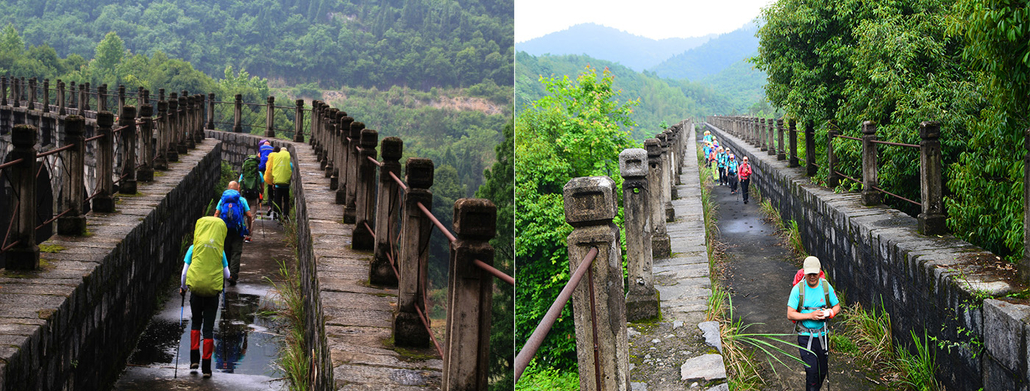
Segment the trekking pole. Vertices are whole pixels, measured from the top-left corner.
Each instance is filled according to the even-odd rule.
[[[180,320],[179,325],[179,329],[182,330],[182,325],[184,309],[185,294],[182,294],[181,297]],[[176,353],[176,362],[174,371],[173,378],[177,378],[177,373],[179,353],[181,346],[181,341],[177,344]]]

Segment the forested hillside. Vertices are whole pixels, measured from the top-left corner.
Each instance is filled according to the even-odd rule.
[[[93,58],[94,46],[110,32],[115,32],[124,42],[124,47],[135,54],[153,55],[159,53],[191,63],[197,69],[209,75],[220,75],[230,65],[267,79],[274,85],[315,83],[324,88],[351,86],[387,88],[395,84],[425,91],[433,87],[466,87],[490,79],[497,85],[510,86],[514,53],[513,0],[396,0],[388,1],[358,0],[136,0],[16,0],[0,3],[0,26],[13,25],[30,46],[48,45],[61,57],[77,54],[88,60]]]
[[[590,23],[572,26],[565,30],[555,32],[517,44],[515,49],[536,56],[548,54],[555,55],[584,55],[617,63],[639,72],[652,67],[675,55],[696,47],[708,41],[713,35],[699,37],[663,39],[659,40],[638,36],[613,28]]]
[[[698,81],[705,77],[717,74],[728,67],[755,54],[758,49],[758,39],[755,34],[758,27],[752,23],[732,32],[720,35],[695,48],[686,51],[669,58],[657,65],[648,69],[661,77],[676,79],[687,79],[693,81]]]
[[[728,95],[717,89],[723,87],[684,80],[671,80],[660,78],[651,72],[638,73],[626,67],[607,61],[576,55],[535,57],[520,51],[516,59],[516,69],[515,104],[517,113],[524,110],[527,104],[545,95],[545,87],[539,80],[540,76],[546,77],[567,75],[571,79],[582,73],[588,65],[601,70],[608,68],[614,76],[613,88],[621,93],[620,98],[627,101],[639,99],[639,104],[633,108],[631,117],[638,125],[632,130],[631,137],[640,142],[660,131],[660,123],[674,124],[688,117],[695,117],[718,113],[740,112],[754,105],[756,101],[736,95]],[[741,86],[729,92],[734,94],[752,87]],[[755,84],[759,89],[761,84]]]

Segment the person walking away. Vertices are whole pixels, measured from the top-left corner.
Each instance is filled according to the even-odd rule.
[[[239,277],[243,243],[250,241],[250,229],[253,224],[253,215],[250,210],[248,202],[239,192],[240,185],[235,181],[231,181],[218,202],[214,215],[222,219],[226,224],[227,232],[224,242],[224,251],[229,260],[230,276],[228,280],[230,286],[235,286]]]
[[[213,333],[214,324],[218,309],[220,295],[222,291],[225,279],[229,278],[230,274],[223,247],[227,229],[223,219],[211,216],[204,216],[197,221],[193,235],[193,243],[186,253],[180,281],[180,295],[185,296],[187,290],[191,292],[190,297],[191,308],[190,357],[192,371],[200,366],[204,378],[210,378],[212,374],[211,367],[211,358],[214,350]],[[203,355],[200,350],[201,336],[203,336]]]
[[[728,181],[730,188],[731,194],[736,194],[737,190],[738,180],[737,174],[738,168],[738,163],[733,153],[729,153],[727,159],[727,167],[726,169],[728,177]]]
[[[284,221],[289,218],[290,200],[290,182],[292,175],[292,166],[291,155],[287,149],[280,149],[275,155],[274,160],[270,160],[269,164],[271,164],[273,185],[273,204],[276,209],[277,216],[280,216],[280,221]]]
[[[272,146],[268,140],[262,139],[264,140],[259,141],[259,160],[258,171],[264,173],[266,170],[269,157],[273,152],[275,148]],[[271,200],[271,192],[270,188],[268,193],[262,192],[264,199]],[[270,215],[272,208],[269,203],[268,214]],[[263,187],[263,190],[268,187]]]
[[[248,205],[252,207],[254,211],[261,211],[261,206],[262,196],[264,192],[264,181],[262,172],[259,167],[259,158],[255,155],[249,155],[242,164],[241,174],[238,180],[241,189],[240,191],[242,195],[247,201]]]
[[[268,155],[265,168],[262,171],[264,172],[263,176],[265,184],[265,188],[267,191],[268,199],[270,200],[267,215],[275,219],[274,194],[274,185],[272,168],[274,164],[269,164],[269,162],[274,162],[276,155],[280,151],[280,147],[275,147],[273,151]]]
[[[839,301],[832,286],[824,279],[820,278],[821,265],[819,259],[810,255],[803,262],[804,279],[793,286],[788,299],[787,308],[787,318],[795,322],[798,335],[798,342],[800,355],[805,364],[807,391],[819,391],[828,372],[828,320],[833,318],[841,309]]]
[[[740,181],[742,193],[742,196],[744,204],[747,204],[749,199],[749,191],[750,177],[752,174],[752,169],[747,156],[743,156],[740,164],[738,168],[738,177]]]
[[[719,178],[719,185],[724,186],[728,184],[727,172],[726,172],[728,160],[728,155],[726,151],[721,147],[717,149],[717,153],[716,157],[717,161],[717,166]]]

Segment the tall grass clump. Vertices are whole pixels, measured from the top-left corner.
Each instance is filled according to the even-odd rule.
[[[304,324],[305,314],[303,296],[300,286],[300,280],[296,269],[289,266],[283,261],[279,261],[279,282],[268,279],[278,293],[282,303],[275,316],[279,320],[285,323],[286,330],[283,334],[284,339],[279,356],[276,362],[282,369],[290,385],[290,390],[309,390],[311,385],[309,375],[311,356],[305,352],[305,333]]]
[[[936,365],[936,355],[931,349],[931,344],[928,343],[925,331],[922,339],[918,338],[914,332],[910,331],[916,350],[916,354],[912,354],[908,350],[899,347],[897,350],[897,358],[893,364],[902,375],[899,383],[916,390],[925,391],[936,391],[944,389],[935,377]]]

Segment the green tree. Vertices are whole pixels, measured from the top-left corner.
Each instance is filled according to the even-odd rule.
[[[565,241],[572,228],[565,223],[561,188],[573,177],[608,175],[621,187],[617,158],[622,149],[637,146],[622,128],[636,125],[630,118],[631,109],[637,101],[620,102],[618,92],[612,88],[614,76],[606,69],[599,78],[594,69],[588,67],[573,84],[568,78],[540,78],[548,94],[534,102],[516,118],[515,208],[517,291],[528,293],[519,296],[516,305],[516,340],[519,347],[523,345],[569,278],[569,263]],[[537,357],[537,364],[563,369],[576,369],[574,326],[571,315],[571,306],[567,306],[545,340]]]
[[[513,238],[514,228],[514,121],[510,120],[503,130],[504,140],[495,147],[496,161],[491,168],[484,172],[485,182],[476,192],[475,197],[490,199],[497,208],[496,235],[490,242],[495,251],[493,266],[508,275],[513,275],[514,255]],[[495,293],[493,297],[493,305],[490,344],[490,377],[497,380],[491,383],[491,390],[502,391],[512,390],[514,386],[513,372],[514,354],[514,287],[495,279]]]
[[[97,45],[95,53],[95,70],[103,72],[113,72],[115,67],[120,63],[125,55],[125,48],[123,40],[113,31],[106,34],[105,38]]]

